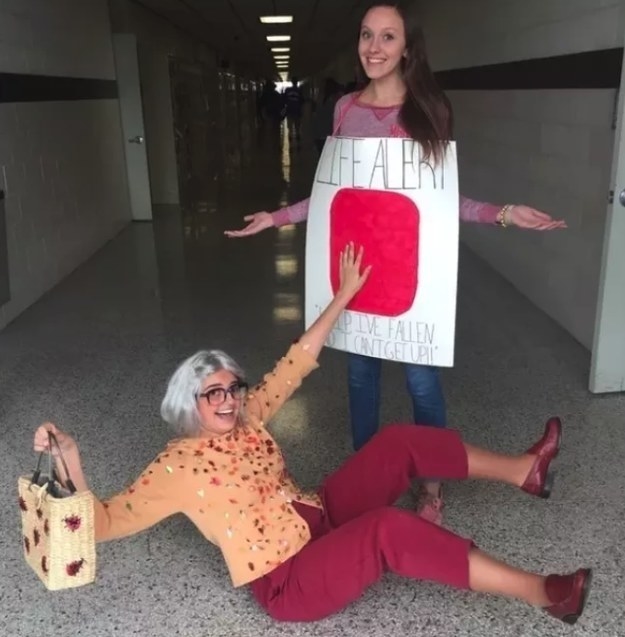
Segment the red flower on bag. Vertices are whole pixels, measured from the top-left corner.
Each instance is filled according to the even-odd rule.
[[[44,573],[48,573],[47,559],[46,556],[42,556],[41,562],[41,566],[42,570]]]
[[[44,533],[47,535],[49,535],[49,521],[46,519],[44,522]]]
[[[72,515],[65,518],[64,519],[65,524],[67,529],[73,532],[77,531],[81,525],[81,517],[74,515]]]
[[[25,512],[28,510],[27,507],[25,500],[24,501],[23,497],[19,497],[19,505],[21,510]]]
[[[23,541],[24,539],[24,546],[27,553],[31,552],[30,551],[30,542],[28,537],[24,536]]]
[[[81,559],[70,563],[66,565],[66,571],[68,576],[74,576],[78,574],[82,567],[84,563],[85,559]]]
[[[36,527],[33,531],[33,534],[34,546],[38,546],[40,541],[40,533]]]

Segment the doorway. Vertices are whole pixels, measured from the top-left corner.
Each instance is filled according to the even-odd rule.
[[[4,190],[0,190],[0,307],[10,300],[10,290],[9,271],[8,254],[7,233],[5,207],[5,195]]]
[[[144,119],[136,36],[131,33],[114,33],[113,44],[124,150],[126,161],[127,178],[132,220],[137,221],[152,220],[152,205],[146,145]]]
[[[617,116],[615,132],[611,182],[611,194],[608,206],[604,236],[603,251],[591,362],[589,389],[594,393],[625,392],[625,251],[621,248],[625,242],[625,102],[623,92],[625,85],[625,61],[624,59],[617,105]]]

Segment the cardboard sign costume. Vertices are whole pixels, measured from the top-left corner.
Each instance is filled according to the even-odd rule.
[[[327,342],[328,347],[385,359],[436,366],[453,366],[458,256],[459,202],[455,143],[450,143],[444,162],[434,165],[433,161],[423,159],[421,146],[409,138],[354,138],[333,136],[328,138],[317,167],[311,196],[306,249],[306,326],[310,325],[329,302],[339,286],[339,255],[349,240],[365,248],[364,264],[373,266],[368,282],[344,312]]]

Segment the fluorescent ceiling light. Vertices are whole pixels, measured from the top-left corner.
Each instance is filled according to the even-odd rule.
[[[272,42],[284,42],[292,40],[290,35],[269,35],[267,36],[266,37],[267,41]]]
[[[274,55],[274,59],[277,60],[288,60],[290,59],[290,55],[283,55],[279,54],[281,55]]]
[[[271,50],[274,53],[281,53],[290,52],[290,47],[272,47]]]
[[[293,22],[293,16],[282,15],[280,16],[260,16],[261,23],[270,24],[278,24],[289,23]]]

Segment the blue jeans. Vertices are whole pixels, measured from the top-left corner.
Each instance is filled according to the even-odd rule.
[[[379,426],[381,359],[350,353],[348,357],[348,376],[350,417],[354,449],[358,451],[377,431]],[[446,427],[446,415],[445,402],[440,381],[438,368],[405,363],[404,367],[406,375],[407,387],[413,403],[414,422],[421,425]]]

